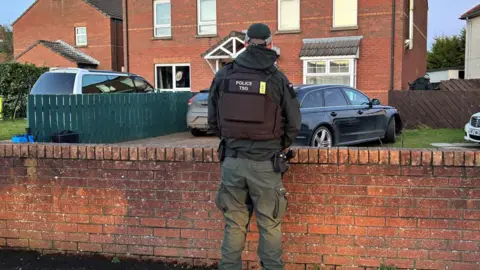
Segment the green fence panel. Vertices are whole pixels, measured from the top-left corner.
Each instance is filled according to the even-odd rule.
[[[33,120],[34,124],[32,126],[30,123],[33,121],[29,121],[29,127],[33,128],[32,129],[38,137],[37,140],[44,141],[46,140],[47,135],[49,131],[50,130],[45,127],[47,127],[47,123],[49,123],[49,119],[45,116],[49,114],[47,113],[46,113],[48,106],[48,97],[44,96],[35,96],[34,98],[35,108],[34,106],[35,114],[35,119]]]
[[[93,143],[95,140],[95,135],[97,132],[97,125],[95,122],[95,95],[88,94],[87,97],[88,103],[88,107],[87,112],[88,120],[87,124],[88,128],[87,130],[92,131],[85,134],[88,134],[88,138],[87,143]]]
[[[188,108],[187,102],[192,97],[190,92],[166,92],[162,93],[140,94],[110,94],[62,95],[37,95],[28,97],[28,106],[27,110],[28,124],[34,134],[40,142],[50,142],[53,133],[69,130],[79,133],[80,143],[112,143],[136,140],[187,131],[186,116]]]
[[[57,96],[56,95],[55,100],[57,108],[56,110],[57,114],[56,120],[57,118],[57,128],[58,132],[65,130],[64,120],[64,116],[63,111],[64,111],[63,102],[63,96]]]
[[[76,95],[75,96],[71,98],[66,98],[69,100],[70,116],[71,125],[71,130],[75,130],[78,131],[79,129],[79,123],[78,114],[79,108],[78,110],[79,104],[79,97],[80,96]]]
[[[76,107],[76,111],[77,117],[76,115],[77,120],[78,128],[71,131],[73,131],[78,132],[80,141],[82,141],[82,139],[85,135],[84,134],[84,130],[86,129],[84,119],[84,113],[83,113],[85,108],[83,107],[85,106],[83,96],[79,95],[76,95],[75,97]]]

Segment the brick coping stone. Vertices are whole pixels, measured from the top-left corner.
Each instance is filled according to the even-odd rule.
[[[218,163],[219,159],[216,149],[211,147],[203,148],[143,146],[130,146],[91,144],[52,144],[46,143],[22,144],[2,143],[0,147],[0,157],[63,159],[99,160],[130,161],[153,161],[186,162]],[[337,147],[326,149],[320,149],[304,147],[292,148],[297,151],[296,157],[289,162],[293,164],[345,164],[378,165],[423,166],[441,166],[480,167],[480,150],[449,150],[427,149],[381,148]]]

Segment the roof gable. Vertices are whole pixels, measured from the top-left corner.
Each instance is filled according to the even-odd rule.
[[[42,45],[57,54],[58,54],[67,59],[78,64],[99,65],[100,62],[94,58],[86,54],[63,41],[62,40],[58,40],[54,42],[50,41],[43,40],[39,40],[15,58],[18,59],[27,53],[31,50],[38,45]]]
[[[463,15],[459,18],[463,20],[478,17],[480,16],[480,4],[479,4],[463,14]]]
[[[123,17],[122,0],[82,0],[109,18],[122,20]],[[12,24],[13,25],[14,25],[26,14],[41,0],[34,0],[36,1],[22,13]]]

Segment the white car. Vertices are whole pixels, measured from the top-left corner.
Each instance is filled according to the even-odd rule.
[[[480,143],[480,112],[473,115],[472,116],[469,122],[465,126],[465,135],[464,139],[468,141],[477,142],[475,143]]]
[[[35,95],[56,95],[101,94],[124,93],[149,93],[154,92],[154,88],[143,78],[135,74],[120,72],[84,69],[78,68],[70,68],[50,68],[50,71],[41,75],[34,85],[30,94]]]

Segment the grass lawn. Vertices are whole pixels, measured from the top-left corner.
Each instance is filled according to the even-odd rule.
[[[22,119],[17,119],[19,120],[8,120],[0,121],[0,140],[11,140],[12,135],[20,134],[24,134],[27,124],[26,120]]]
[[[464,135],[464,129],[417,129],[415,130],[407,130],[401,135],[397,137],[397,141],[394,145],[390,145],[387,147],[404,148],[433,148],[430,143],[458,143],[467,142],[463,139]],[[401,143],[403,138],[403,144]]]

